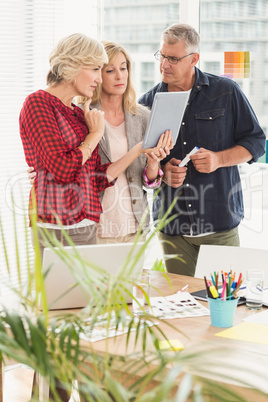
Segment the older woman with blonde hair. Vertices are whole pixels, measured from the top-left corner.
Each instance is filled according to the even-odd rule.
[[[35,191],[37,206],[37,216],[39,225],[52,231],[65,244],[61,229],[64,228],[75,244],[87,244],[95,242],[96,225],[99,221],[102,209],[98,193],[113,185],[116,178],[137,158],[142,158],[146,150],[142,149],[141,142],[134,141],[127,152],[113,159],[113,164],[109,161],[103,163],[98,152],[98,144],[104,133],[104,111],[89,107],[90,100],[86,102],[83,110],[72,102],[73,98],[80,96],[91,100],[97,87],[101,84],[102,80],[101,72],[103,65],[109,63],[103,44],[84,35],[78,34],[73,34],[61,40],[50,55],[50,69],[47,76],[47,88],[30,94],[26,99],[20,114],[20,132],[27,163],[35,169],[36,175],[32,192]],[[156,148],[150,151],[155,151],[154,158],[168,153],[172,145],[171,134],[167,132],[161,136]],[[152,174],[152,179],[157,176],[157,169],[148,170],[148,176]],[[107,121],[111,122],[109,110],[107,111]]]

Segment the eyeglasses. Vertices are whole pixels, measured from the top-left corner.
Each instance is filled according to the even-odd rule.
[[[161,61],[161,62],[165,59],[167,59],[170,64],[176,64],[181,60],[191,55],[195,54],[195,52],[188,54],[180,58],[178,58],[171,56],[165,56],[158,50],[154,55],[156,60]]]

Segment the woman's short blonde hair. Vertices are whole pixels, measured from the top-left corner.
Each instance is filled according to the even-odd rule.
[[[77,33],[66,37],[59,41],[59,42],[52,52],[49,59],[50,65],[50,69],[47,76],[47,85],[54,85],[63,81],[72,82],[76,77],[82,68],[93,66],[101,66],[108,61],[107,55],[106,55],[103,44],[96,40],[88,37],[82,34]]]
[[[130,113],[135,114],[137,113],[136,95],[133,83],[132,76],[132,61],[130,56],[126,49],[121,45],[115,42],[109,41],[102,41],[105,50],[109,60],[104,64],[103,68],[112,63],[116,56],[121,53],[125,56],[127,65],[128,75],[127,87],[125,92],[123,96],[123,109]],[[94,92],[91,104],[101,104],[101,95],[102,89],[99,85]]]

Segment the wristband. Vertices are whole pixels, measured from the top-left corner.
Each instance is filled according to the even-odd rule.
[[[164,174],[161,168],[159,168],[158,173],[158,175],[154,181],[152,182],[148,179],[147,175],[147,171],[148,165],[146,165],[143,171],[143,183],[147,188],[151,188],[152,189],[157,188],[160,186],[162,179],[162,178]]]

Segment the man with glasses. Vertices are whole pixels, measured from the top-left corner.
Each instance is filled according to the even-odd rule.
[[[159,215],[164,215],[176,197],[176,202],[170,214],[174,219],[167,224],[159,234],[165,257],[167,271],[173,273],[194,276],[199,249],[202,244],[239,246],[238,226],[244,216],[243,201],[238,164],[255,162],[265,153],[265,135],[258,122],[253,110],[245,96],[237,84],[229,78],[217,76],[200,71],[196,66],[199,59],[199,35],[191,26],[184,24],[173,24],[162,33],[160,50],[155,53],[155,58],[159,61],[162,81],[140,98],[139,103],[151,107],[156,92],[191,91],[188,104],[185,111],[178,139],[169,156],[161,162],[164,173],[164,181],[153,205],[153,216],[156,221]],[[196,146],[201,149],[191,157],[186,167],[179,167],[179,162]]]

